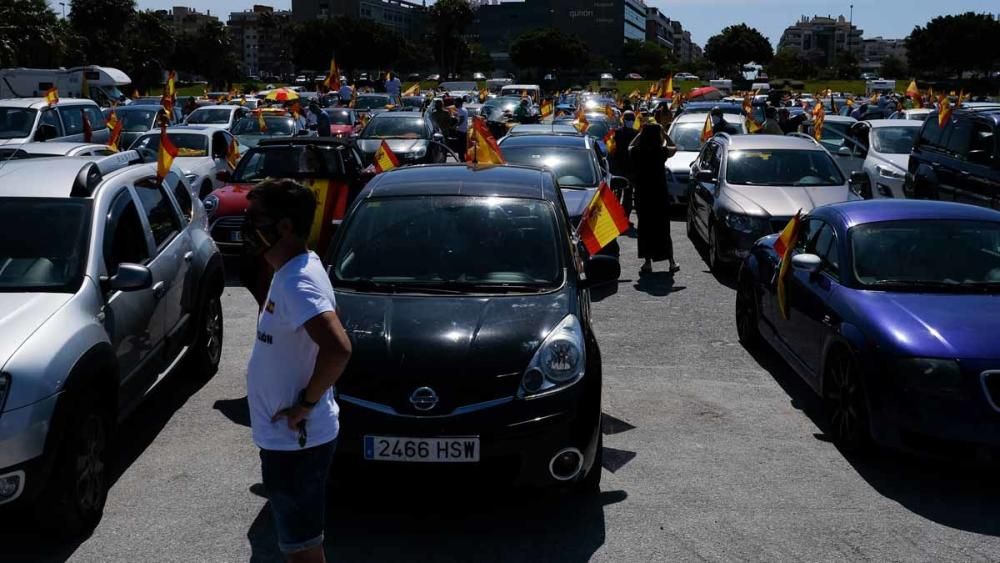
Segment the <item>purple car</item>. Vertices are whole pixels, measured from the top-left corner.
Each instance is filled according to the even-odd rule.
[[[947,444],[950,451],[995,454],[1000,451],[1000,212],[961,204],[927,201],[880,200],[837,204],[816,208],[804,219],[786,283],[788,319],[780,314],[776,286],[778,258],[773,247],[778,234],[758,240],[740,269],[736,302],[736,321],[740,339],[748,346],[763,340],[770,344],[823,399],[830,418],[830,436],[845,450],[860,450],[872,442],[913,451],[930,451],[934,445]]]

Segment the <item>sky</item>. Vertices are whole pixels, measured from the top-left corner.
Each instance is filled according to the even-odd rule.
[[[843,15],[849,17],[851,0],[837,2],[820,0],[646,0],[647,5],[658,7],[670,18],[679,20],[697,43],[703,46],[707,39],[729,25],[744,23],[756,28],[776,45],[784,29],[805,15]],[[933,17],[970,11],[1000,13],[1000,2],[993,0],[853,0],[855,25],[862,29],[865,37],[904,38],[917,25],[923,25]],[[250,9],[254,0],[216,0],[197,2],[186,0],[138,0],[140,9],[167,9],[175,5],[195,7],[199,12],[207,9],[224,20],[229,12]],[[278,9],[290,9],[291,0],[257,0],[259,4],[270,5]],[[62,9],[58,1],[49,1],[58,14]],[[582,6],[591,0],[581,0]]]

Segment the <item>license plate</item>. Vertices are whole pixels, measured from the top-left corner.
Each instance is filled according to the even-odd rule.
[[[239,231],[232,231],[230,234],[230,241],[233,242],[242,242],[242,233]]]
[[[418,438],[372,436],[364,436],[364,456],[366,460],[406,462],[452,462],[463,463],[478,462],[480,455],[480,442],[478,437]]]

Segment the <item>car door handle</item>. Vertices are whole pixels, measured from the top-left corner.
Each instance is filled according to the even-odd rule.
[[[183,256],[183,260],[186,262],[190,263],[193,259],[194,255],[194,251],[187,251]]]
[[[167,285],[165,281],[160,281],[153,285],[152,287],[154,298],[159,299],[165,295],[167,291]]]
[[[828,314],[824,316],[822,320],[823,324],[829,327],[833,326],[833,321],[830,315]]]
[[[932,162],[930,163],[932,168],[936,169],[941,167],[941,163],[939,162]]]

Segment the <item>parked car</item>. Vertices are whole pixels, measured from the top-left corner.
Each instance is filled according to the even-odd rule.
[[[51,105],[43,98],[18,98],[0,100],[0,146],[20,144],[30,142],[64,141],[71,142],[85,142],[84,119],[88,120],[92,131],[90,142],[99,143],[106,143],[110,135],[106,122],[99,106],[91,99],[60,99],[58,103]]]
[[[377,93],[367,93],[357,95],[352,107],[358,114],[366,114],[373,116],[388,111],[387,106],[391,106],[395,104],[395,100],[387,94]]]
[[[668,195],[671,204],[678,205],[687,205],[689,196],[691,166],[704,145],[701,138],[704,125],[709,114],[703,113],[688,112],[675,118],[668,131],[668,135],[677,147],[677,152],[665,162],[667,179]],[[729,114],[725,118],[738,127],[740,134],[746,134],[746,117]]]
[[[360,119],[356,111],[350,108],[334,107],[336,108],[328,108],[324,110],[327,114],[330,120],[330,125],[331,135],[335,137],[344,138],[351,137],[359,133],[362,127]]]
[[[119,160],[116,154],[99,159],[75,157],[40,158],[6,162],[0,182],[0,254],[0,304],[3,341],[0,350],[0,503],[36,516],[40,524],[60,535],[79,537],[93,529],[100,520],[112,477],[110,472],[114,429],[171,370],[186,378],[213,375],[221,358],[223,333],[220,297],[224,284],[221,256],[208,235],[204,208],[191,195],[183,176],[172,171],[158,183],[155,164],[101,167],[102,162]]]
[[[905,109],[897,111],[891,114],[887,119],[902,120],[910,120],[923,121],[927,119],[927,118],[933,110],[929,108],[920,108],[916,109]]]
[[[401,168],[376,176],[357,200],[336,237],[328,257],[330,275],[337,292],[338,313],[352,338],[353,357],[337,387],[341,426],[338,442],[339,467],[358,466],[362,471],[396,463],[402,479],[424,470],[433,475],[489,474],[491,488],[500,482],[575,489],[589,494],[598,491],[601,474],[601,355],[590,320],[589,289],[616,280],[620,269],[614,258],[579,256],[558,185],[550,172],[511,165],[477,169],[458,164]]]
[[[266,112],[259,115],[250,115],[240,118],[232,129],[232,133],[243,148],[253,148],[262,140],[273,137],[284,137],[311,134],[308,130],[302,129],[298,121],[284,111],[277,112]],[[261,131],[260,120],[264,120],[264,129]]]
[[[122,130],[118,143],[120,147],[129,147],[141,135],[148,132],[158,130],[159,126],[158,116],[162,116],[163,108],[158,102],[154,104],[131,104],[114,108],[117,119],[122,122]],[[177,124],[177,113],[173,112],[167,119],[172,126]],[[104,108],[103,113],[106,119],[110,116],[112,108]]]
[[[1000,349],[997,345],[996,328],[1000,312],[1000,212],[945,202],[883,200],[818,207],[804,218],[792,257],[786,288],[788,316],[781,315],[777,301],[775,235],[760,239],[745,258],[739,275],[736,302],[736,324],[741,341],[751,346],[761,339],[770,344],[821,398],[827,407],[830,437],[845,450],[863,449],[869,442],[920,451],[936,443],[951,443],[949,458],[962,451],[975,455],[979,446],[1000,447]]]
[[[237,105],[209,105],[198,108],[185,117],[184,123],[188,125],[193,125],[205,128],[212,128],[230,131],[235,124],[242,118],[250,115],[250,109]]]
[[[865,199],[880,198],[904,198],[903,185],[908,168],[909,156],[922,124],[916,120],[873,120],[854,123],[848,130],[844,143],[836,153],[844,171],[857,180],[859,192]],[[864,178],[852,175],[859,170],[863,173]]]
[[[963,109],[955,110],[950,121],[941,128],[936,110],[925,121],[910,156],[908,173],[904,185],[904,193],[911,198],[953,201],[1000,209],[1000,150],[998,141],[1000,130],[1000,108],[994,109],[971,110]]]
[[[59,156],[107,156],[115,153],[108,145],[88,143],[54,142],[31,142],[17,145],[0,146],[0,160],[34,158],[45,158]]]
[[[708,243],[708,264],[713,271],[718,271],[748,255],[750,248],[758,238],[780,231],[798,211],[807,212],[818,206],[860,198],[850,187],[847,179],[827,151],[814,140],[795,136],[719,134],[708,141],[691,167],[691,189],[687,217],[688,235]]]
[[[518,124],[509,129],[506,136],[539,135],[559,135],[582,136],[584,135],[575,127],[570,123],[564,121],[561,122]]]
[[[167,128],[168,136],[179,152],[173,164],[181,168],[189,185],[193,188],[198,199],[203,199],[215,189],[223,185],[225,175],[232,171],[228,158],[229,150],[233,137],[228,131],[216,128],[209,128],[182,126]],[[130,149],[138,151],[151,161],[156,161],[161,133],[146,133],[131,145]]]
[[[400,160],[401,164],[424,164],[444,162],[447,154],[440,143],[444,142],[444,136],[428,116],[409,112],[385,112],[373,116],[363,128],[357,140],[357,144],[367,165],[371,163],[383,140]]]

